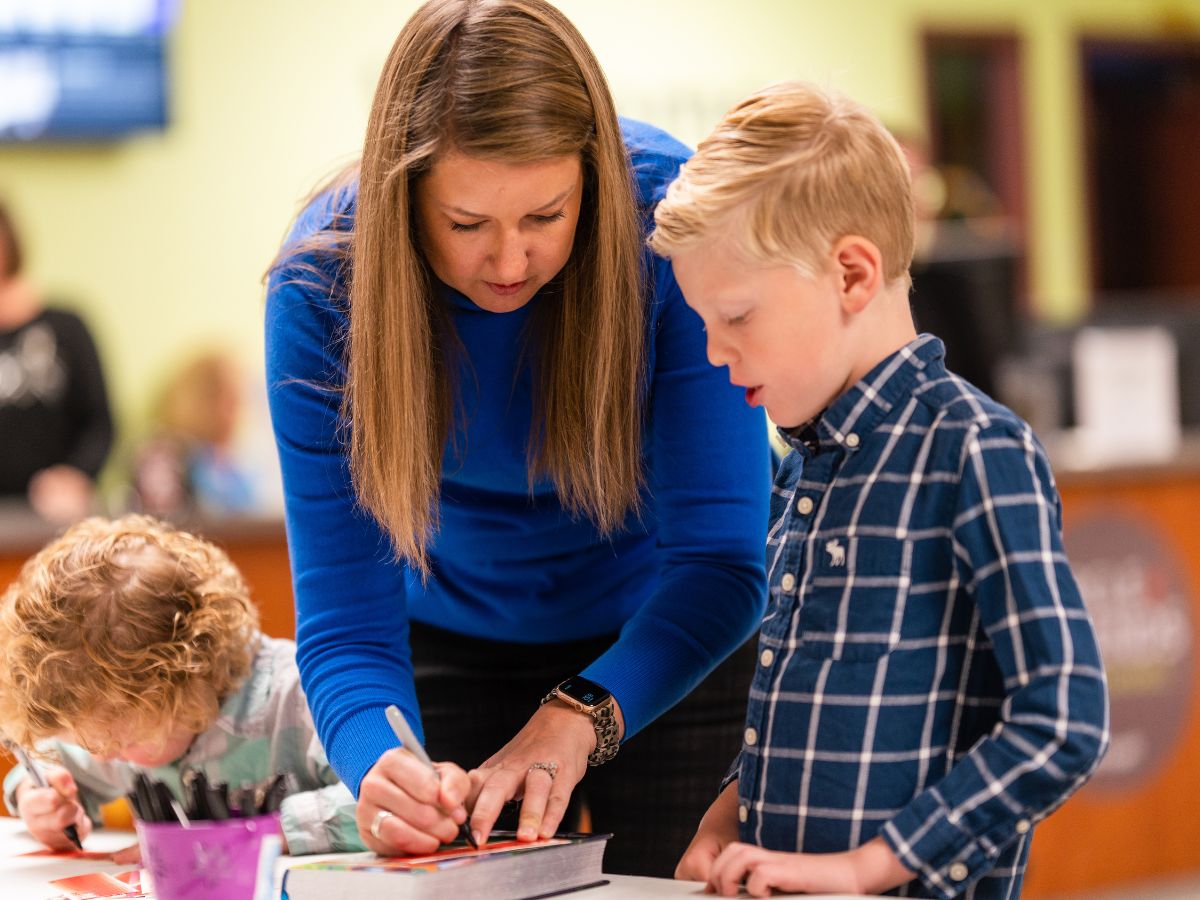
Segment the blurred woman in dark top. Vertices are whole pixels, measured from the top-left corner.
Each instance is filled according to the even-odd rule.
[[[13,220],[0,203],[0,500],[24,499],[42,517],[64,523],[85,515],[92,506],[95,479],[107,456],[113,440],[113,426],[100,363],[93,340],[82,320],[71,312],[47,306],[35,288],[23,277],[21,248]]]

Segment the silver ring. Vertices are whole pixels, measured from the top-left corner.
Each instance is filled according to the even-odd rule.
[[[388,818],[393,816],[393,813],[385,809],[379,809],[375,815],[370,826],[370,834],[377,840],[382,840],[379,830],[383,821]]]
[[[554,781],[558,768],[558,764],[554,762],[535,762],[529,766],[527,771],[531,772],[535,770],[541,770],[547,772]]]

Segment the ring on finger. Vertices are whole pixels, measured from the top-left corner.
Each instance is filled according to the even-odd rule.
[[[547,772],[553,781],[556,776],[558,765],[556,762],[533,762],[526,771],[531,772],[537,770],[541,770]]]
[[[381,809],[376,812],[369,829],[372,836],[377,840],[382,840],[380,833],[380,828],[384,820],[395,815],[386,809]]]

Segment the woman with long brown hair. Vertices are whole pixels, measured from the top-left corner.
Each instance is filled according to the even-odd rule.
[[[381,852],[426,852],[455,837],[464,819],[478,839],[487,840],[506,801],[522,800],[517,836],[527,840],[576,823],[582,797],[596,829],[615,832],[605,864],[610,872],[669,875],[738,746],[753,651],[747,646],[722,664],[756,626],[764,606],[763,543],[769,494],[765,422],[706,360],[701,323],[685,306],[668,264],[643,246],[653,210],[688,151],[658,129],[617,119],[600,66],[575,28],[546,0],[432,0],[411,16],[394,45],[377,88],[361,161],[308,203],[271,271],[266,325],[269,390],[284,479],[298,623],[298,658],[307,695],[330,761],[359,797],[358,822],[367,844]],[[398,747],[383,710],[397,704],[442,764],[440,782]]]

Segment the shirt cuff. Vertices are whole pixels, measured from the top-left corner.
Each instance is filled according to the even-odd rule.
[[[734,781],[738,780],[739,776],[742,757],[742,752],[740,751],[735,756],[731,764],[727,770],[721,781],[718,794],[723,793],[726,788]]]
[[[362,710],[346,718],[341,724],[332,740],[323,743],[330,763],[341,780],[357,799],[362,779],[384,753],[399,746],[400,742],[392,731],[383,712],[385,704],[381,704],[377,707]],[[423,738],[419,721],[414,721],[414,714],[405,709],[405,714],[413,725],[414,732],[419,741]]]
[[[881,834],[902,863],[916,873],[921,882],[937,897],[955,898],[993,868],[1001,847],[983,839],[964,828],[962,822],[952,822],[949,809],[935,790],[928,790],[918,796],[893,819],[884,825]],[[990,854],[984,847],[991,847]]]
[[[12,816],[19,816],[16,797],[16,790],[27,776],[24,766],[18,763],[9,772],[4,780],[3,789],[5,805]]]
[[[321,792],[316,790],[291,795],[284,799],[280,807],[280,822],[289,855],[306,855],[332,852],[332,841],[325,823],[336,811],[323,809]]]

